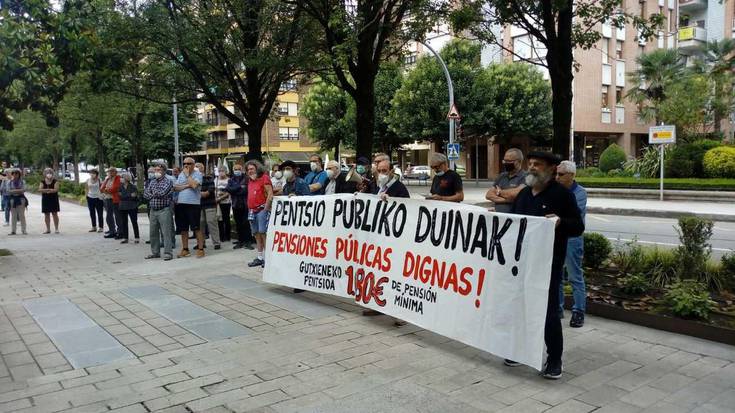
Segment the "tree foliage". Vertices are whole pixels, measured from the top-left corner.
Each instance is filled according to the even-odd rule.
[[[354,147],[355,139],[355,121],[354,102],[349,95],[333,83],[318,79],[310,88],[301,105],[301,114],[309,120],[306,132],[311,141],[319,145],[321,151],[330,151],[342,145],[346,147]]]

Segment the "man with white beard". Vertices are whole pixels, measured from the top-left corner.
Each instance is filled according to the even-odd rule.
[[[528,174],[526,178],[527,187],[518,194],[510,213],[523,215],[542,216],[556,220],[553,254],[545,327],[545,339],[548,355],[545,367],[542,373],[546,379],[559,379],[562,375],[562,362],[563,342],[561,322],[559,316],[559,291],[566,254],[568,238],[580,236],[584,231],[584,224],[574,194],[555,180],[556,167],[561,161],[559,157],[549,152],[530,152],[528,156]],[[520,363],[505,359],[505,365],[516,366]]]

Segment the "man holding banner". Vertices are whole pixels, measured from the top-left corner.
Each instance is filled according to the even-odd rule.
[[[526,178],[527,187],[520,192],[514,203],[511,213],[523,215],[538,216],[555,219],[555,229],[552,260],[544,334],[547,351],[547,360],[543,372],[544,377],[550,379],[559,379],[562,375],[562,365],[563,339],[561,322],[559,316],[559,291],[566,254],[568,238],[580,236],[584,231],[584,225],[574,195],[554,179],[556,166],[561,162],[558,156],[548,152],[531,152],[528,156],[528,174]],[[520,364],[506,358],[505,365],[516,366]]]

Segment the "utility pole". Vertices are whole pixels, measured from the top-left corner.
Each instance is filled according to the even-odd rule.
[[[178,127],[178,123],[177,104],[174,97],[173,109],[174,137],[174,167],[180,167],[179,139]]]
[[[424,42],[419,42],[423,45],[438,59],[446,77],[448,86],[449,94],[449,109],[451,112],[454,107],[454,96],[453,83],[449,72],[447,67],[445,63],[441,57],[434,49]],[[453,144],[455,139],[455,120],[453,117],[449,117],[449,144]],[[455,170],[455,160],[449,160],[449,165],[450,169]]]

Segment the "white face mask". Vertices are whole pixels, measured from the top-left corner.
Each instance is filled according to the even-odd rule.
[[[435,172],[436,177],[437,176],[441,176],[444,175],[445,171],[437,171],[439,172]]]
[[[386,185],[388,182],[390,178],[391,177],[387,174],[380,174],[379,176],[378,174],[377,182],[381,187]]]
[[[199,168],[195,167],[194,167],[193,171],[196,172],[201,172]]]
[[[156,179],[160,179],[163,175],[164,174],[160,172],[156,172],[153,174]]]
[[[52,179],[53,178],[53,174],[49,173],[50,174],[46,174],[46,178],[48,179]]]
[[[283,177],[283,173],[280,171],[276,171],[274,175],[275,178],[277,179],[281,179]]]
[[[242,171],[240,170],[235,170],[234,173],[235,176],[240,176],[242,175]]]
[[[327,175],[329,179],[331,179],[335,177],[336,175],[335,171],[331,169],[327,169],[326,172]]]
[[[318,167],[317,163],[312,161],[311,163],[310,161],[310,167],[311,171],[315,171],[319,168]]]
[[[286,170],[283,172],[283,176],[288,180],[290,180],[293,176],[294,175],[292,170]]]

